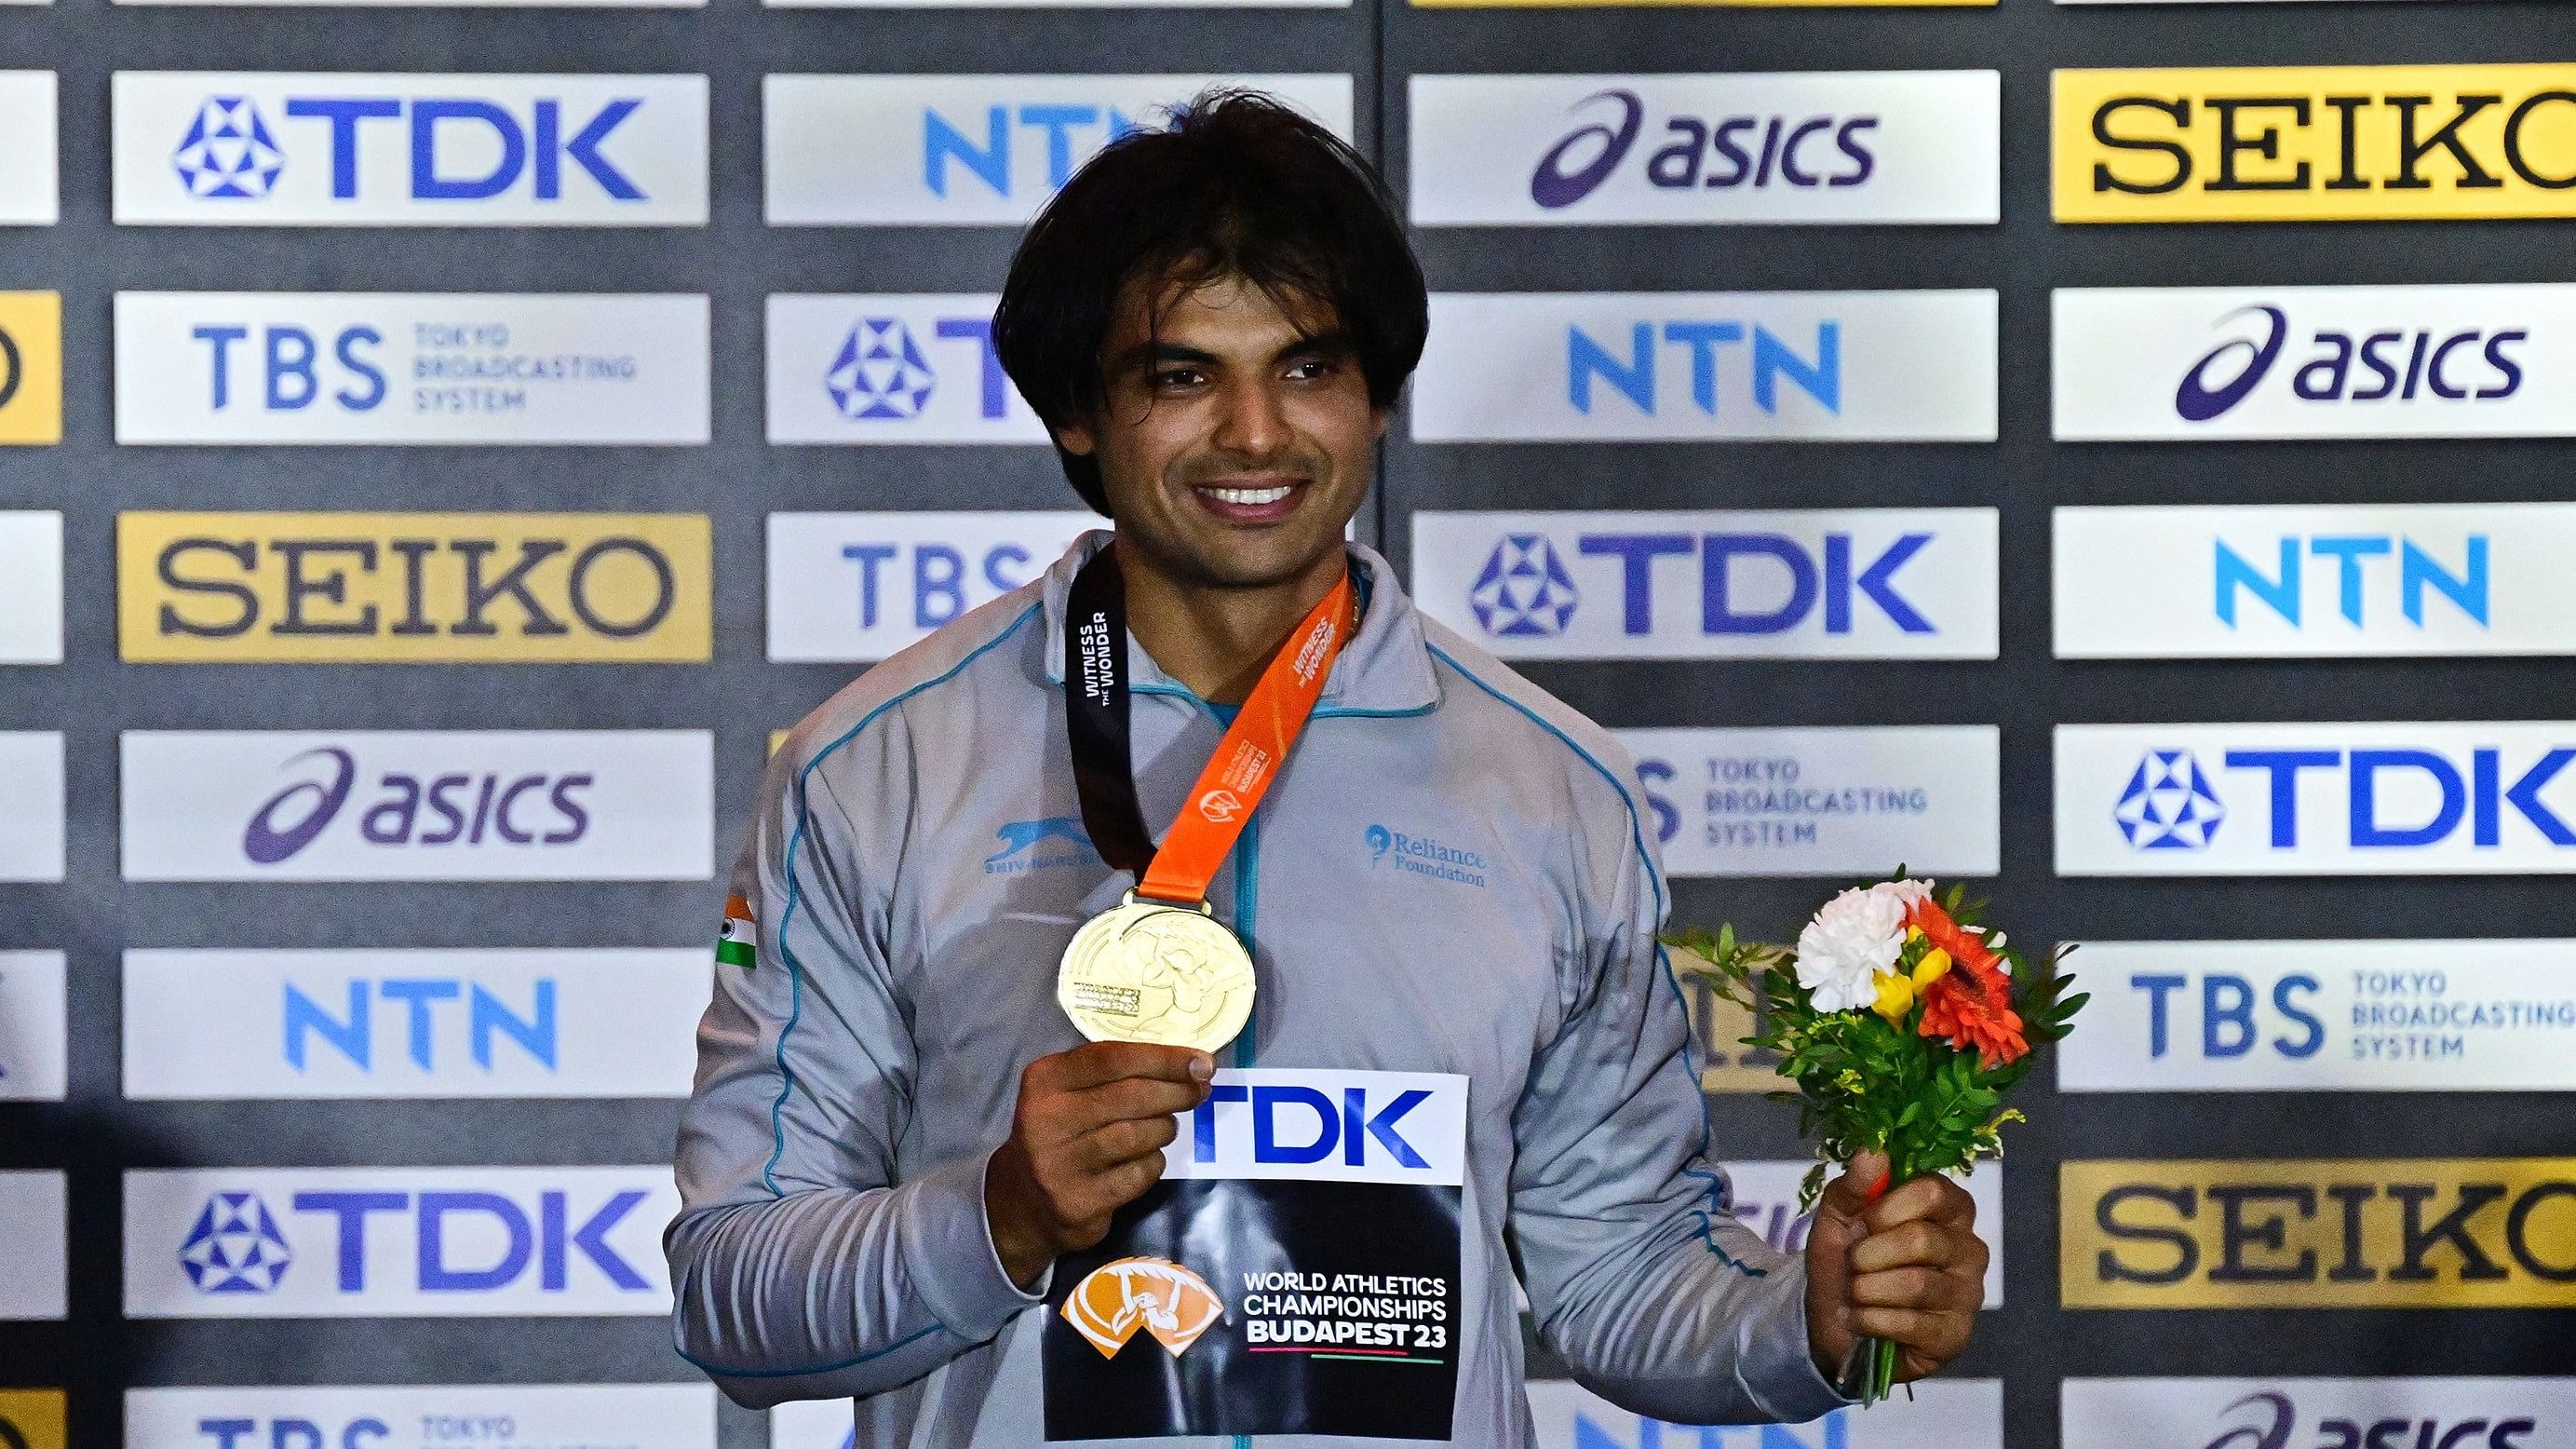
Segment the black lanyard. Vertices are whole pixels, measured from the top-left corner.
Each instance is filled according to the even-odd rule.
[[[1101,549],[1079,569],[1071,585],[1064,624],[1066,725],[1083,823],[1095,848],[1107,863],[1142,879],[1156,851],[1142,816],[1132,772],[1129,663],[1123,575],[1116,561],[1114,543]]]

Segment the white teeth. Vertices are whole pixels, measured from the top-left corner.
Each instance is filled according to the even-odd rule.
[[[1258,489],[1209,488],[1202,490],[1221,502],[1237,505],[1264,505],[1277,502],[1286,498],[1292,490],[1287,486]]]

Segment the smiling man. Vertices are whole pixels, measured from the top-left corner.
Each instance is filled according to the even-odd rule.
[[[1964,1191],[1936,1179],[1865,1199],[1875,1160],[1832,1186],[1801,1258],[1775,1253],[1727,1212],[1679,997],[1656,943],[1666,895],[1629,763],[1605,733],[1411,607],[1385,558],[1343,540],[1427,325],[1423,278],[1379,182],[1355,152],[1301,116],[1255,95],[1222,95],[1111,147],[1074,177],[1023,240],[995,324],[1003,365],[1051,430],[1072,486],[1116,528],[1086,536],[1048,574],[868,672],[800,725],[774,759],[740,864],[677,1163],[685,1208],[668,1233],[680,1349],[743,1404],[854,1395],[860,1446],[1024,1446],[1050,1441],[1499,1445],[1531,1443],[1515,1278],[1543,1337],[1582,1383],[1631,1410],[1682,1423],[1807,1420],[1846,1402],[1826,1381],[1858,1331],[1899,1341],[1907,1379],[1954,1357],[1974,1324],[1985,1262]],[[1033,844],[997,869],[994,842]]]

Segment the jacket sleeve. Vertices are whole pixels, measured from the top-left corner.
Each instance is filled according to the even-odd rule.
[[[894,1169],[917,1078],[908,1018],[888,970],[884,893],[861,876],[853,828],[900,828],[902,806],[888,822],[850,816],[824,772],[782,751],[770,770],[731,884],[758,918],[752,967],[718,964],[712,1001],[699,1026],[695,1090],[682,1111],[675,1166],[682,1210],[666,1232],[678,1350],[741,1405],[763,1408],[786,1400],[867,1395],[911,1381],[997,1334],[1017,1312],[1042,1300],[1011,1283],[993,1250],[982,1199],[983,1155],[947,1162],[898,1184]],[[872,740],[874,758],[835,757],[833,772],[852,796],[906,800],[899,746]]]
[[[1563,1026],[1537,1059],[1514,1116],[1515,1158],[1509,1228],[1539,1331],[1584,1386],[1632,1412],[1682,1424],[1803,1422],[1845,1404],[1812,1363],[1804,1307],[1804,1272],[1799,1259],[1775,1251],[1731,1214],[1728,1182],[1709,1158],[1707,1116],[1682,1001],[1657,939],[1665,907],[1654,865],[1641,849],[1628,848],[1611,929],[1591,942]]]

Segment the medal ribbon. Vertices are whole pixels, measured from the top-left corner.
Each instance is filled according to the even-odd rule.
[[[1123,581],[1111,544],[1082,566],[1071,586],[1065,623],[1067,725],[1085,828],[1105,861],[1137,875],[1139,897],[1194,906],[1204,902],[1211,882],[1280,769],[1319,698],[1332,664],[1356,626],[1356,593],[1347,572],[1292,632],[1271,660],[1190,791],[1158,851],[1149,838],[1134,788],[1130,739],[1130,701]]]

